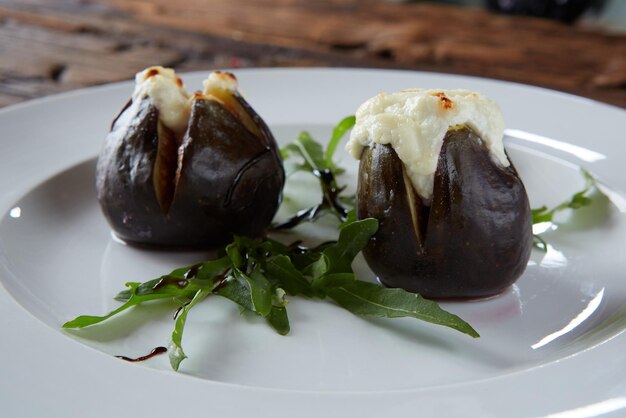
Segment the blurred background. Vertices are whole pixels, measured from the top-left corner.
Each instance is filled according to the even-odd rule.
[[[570,23],[574,22],[578,19],[582,20],[582,24],[586,26],[595,26],[603,29],[622,32],[626,31],[626,3],[622,0],[505,0],[440,0],[439,2],[451,5],[471,7],[486,7],[492,10],[503,13],[541,17],[548,18]]]
[[[325,66],[390,68],[464,74],[526,83],[573,93],[626,108],[626,0],[444,0],[438,1],[386,0],[189,0],[182,2],[167,0],[0,0],[0,106],[77,88],[132,78],[137,71],[152,65],[172,66],[179,71],[208,70],[220,68]]]

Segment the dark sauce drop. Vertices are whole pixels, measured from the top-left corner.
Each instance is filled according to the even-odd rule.
[[[174,285],[180,289],[185,288],[188,284],[187,279],[181,279],[177,277],[168,276],[164,276],[153,286],[153,290],[157,290],[170,284]]]
[[[185,271],[184,278],[186,279],[190,279],[196,277],[202,265],[201,263],[198,263],[194,265],[186,272]]]
[[[138,362],[145,361],[157,355],[167,352],[167,348],[162,346],[160,346],[155,348],[148,354],[147,355],[136,358],[132,358],[124,356],[114,356],[117,358],[130,362]]]

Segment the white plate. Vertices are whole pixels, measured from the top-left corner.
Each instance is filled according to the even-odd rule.
[[[118,416],[171,416],[200,411],[213,416],[364,416],[534,416],[574,410],[569,416],[590,416],[601,412],[626,413],[626,281],[626,224],[623,209],[626,111],[591,101],[527,86],[474,78],[411,72],[331,69],[236,70],[246,97],[272,127],[280,142],[288,141],[303,128],[326,140],[333,125],[373,94],[411,87],[470,88],[489,95],[501,104],[509,128],[544,136],[508,139],[508,149],[528,188],[532,206],[558,203],[583,185],[575,164],[586,166],[612,190],[616,205],[598,205],[580,212],[580,227],[562,227],[546,236],[553,247],[548,254],[534,253],[525,275],[504,295],[487,301],[443,304],[467,320],[483,335],[477,341],[450,330],[411,320],[362,320],[328,303],[293,299],[289,307],[292,333],[281,338],[255,318],[239,317],[238,310],[219,298],[208,299],[190,314],[183,344],[189,357],[178,374],[170,371],[165,355],[138,365],[116,360],[111,354],[138,356],[167,341],[172,325],[172,305],[135,309],[131,326],[120,320],[71,334],[60,331],[61,323],[79,314],[102,314],[117,305],[111,298],[128,281],[143,281],[206,256],[201,253],[157,252],[130,248],[113,241],[94,198],[93,163],[110,122],[133,90],[130,82],[69,93],[0,110],[0,324],[1,331],[0,415],[5,416],[105,417]],[[204,72],[184,76],[188,88],[199,88]],[[360,262],[356,269],[368,280],[374,277]],[[352,176],[357,165],[342,154]],[[595,212],[607,215],[602,221],[590,221]],[[310,231],[322,236],[329,230],[320,226]],[[308,189],[300,183],[287,194]]]

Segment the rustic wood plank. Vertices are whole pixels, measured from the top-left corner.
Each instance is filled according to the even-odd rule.
[[[465,9],[422,3],[397,4],[376,0],[320,0],[315,2],[300,0],[191,0],[177,3],[165,0],[0,0],[0,106],[43,94],[129,78],[146,65],[163,64],[186,70],[247,66],[350,66],[412,69],[484,76],[544,86],[583,95],[626,107],[626,37],[539,19],[499,16],[477,9]]]

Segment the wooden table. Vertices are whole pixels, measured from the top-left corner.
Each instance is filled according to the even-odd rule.
[[[579,26],[569,26],[545,20],[495,15],[479,9],[466,9],[423,3],[397,3],[369,0],[192,0],[178,2],[167,0],[0,0],[0,106],[71,89],[130,78],[144,67],[157,64],[174,67],[180,71],[241,67],[303,66],[331,66],[399,68],[475,75],[532,84],[570,92],[626,108],[626,36],[609,34]]]

